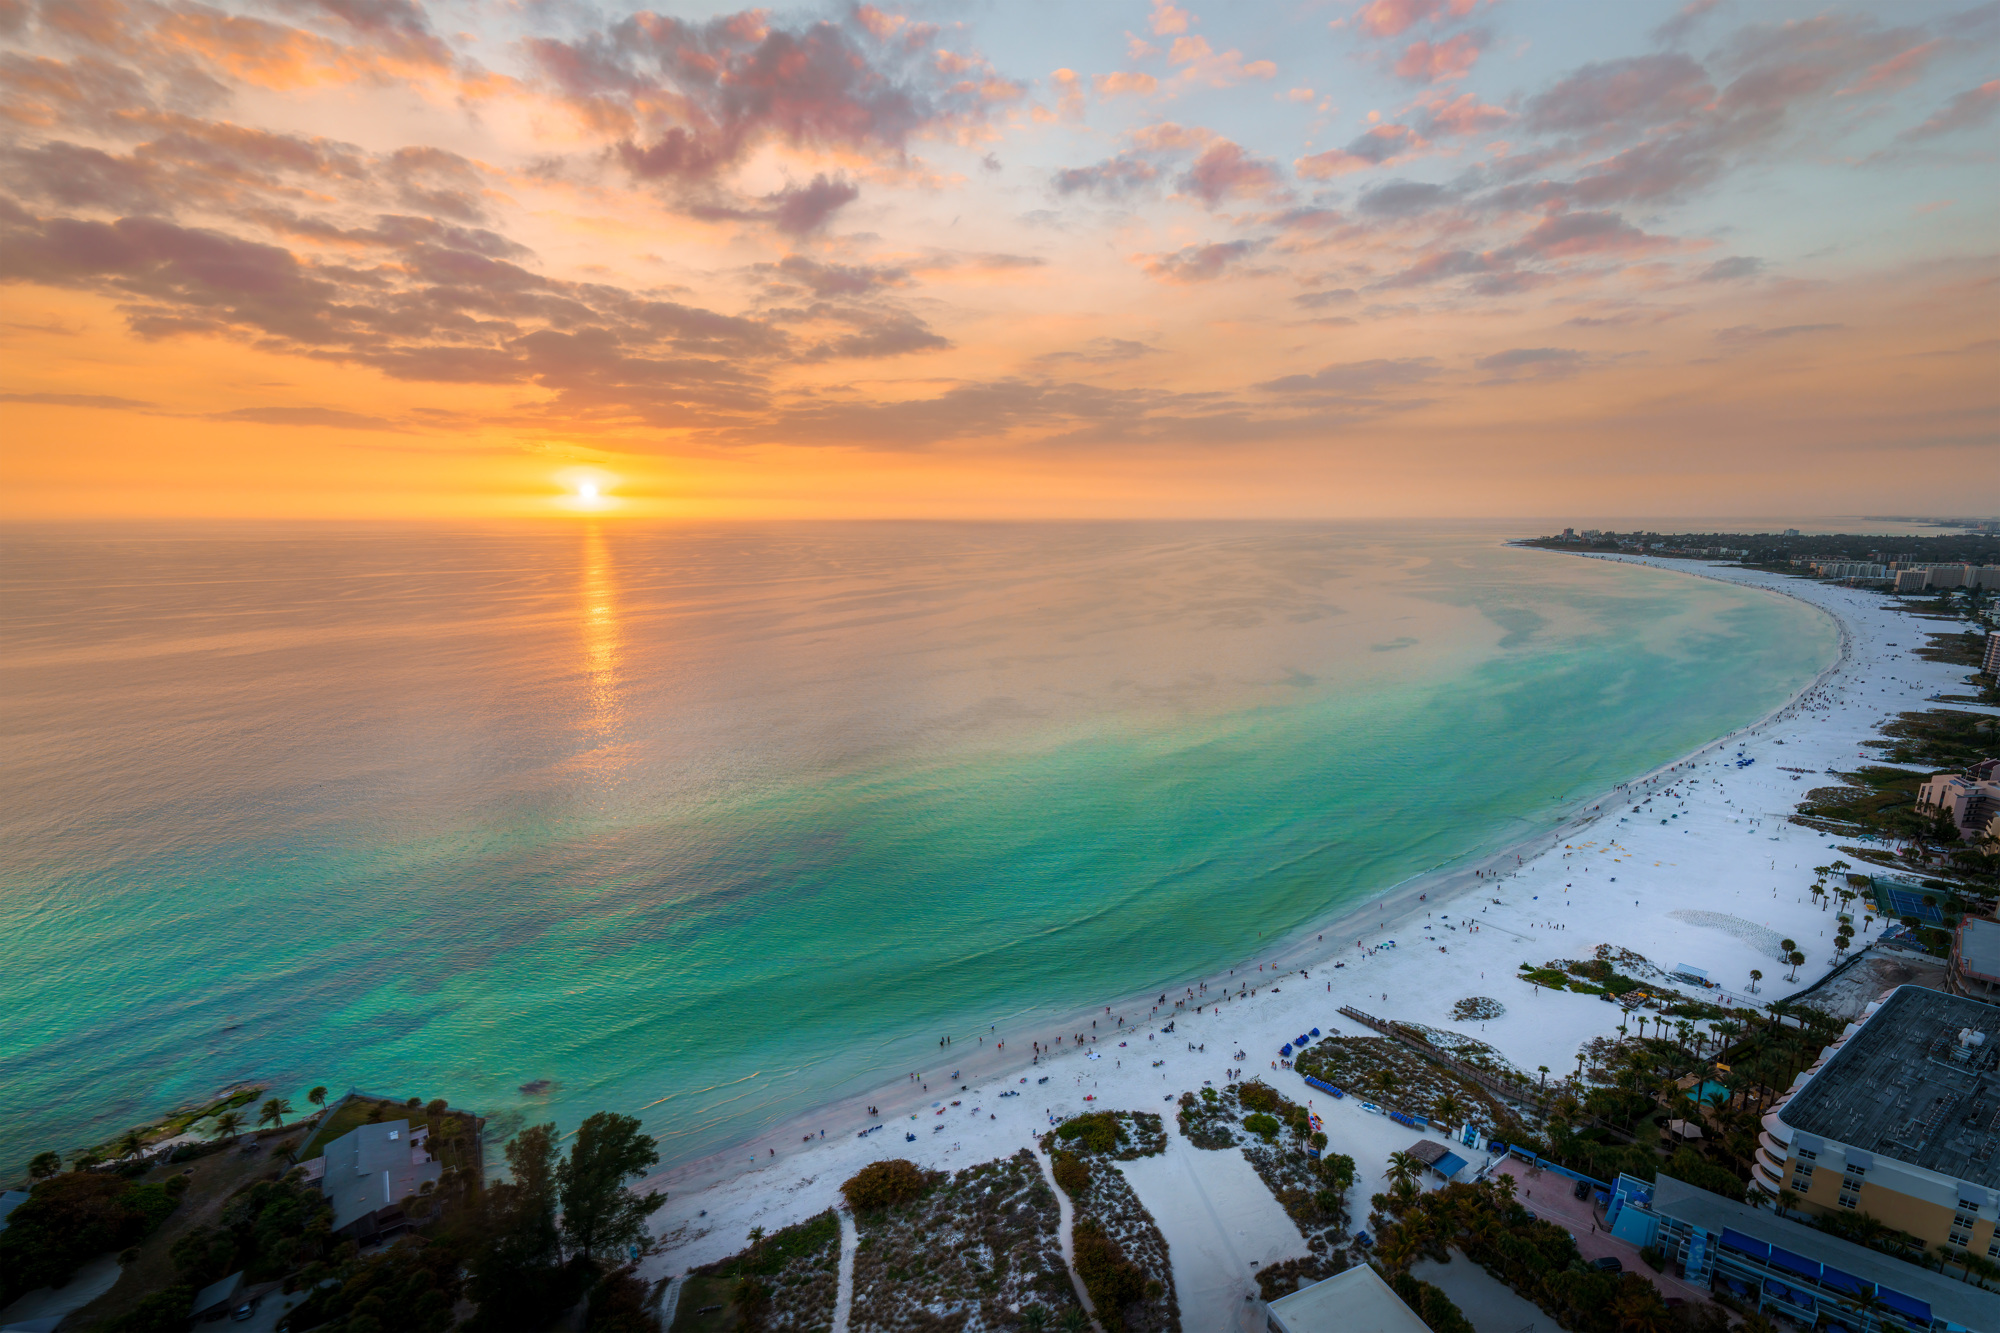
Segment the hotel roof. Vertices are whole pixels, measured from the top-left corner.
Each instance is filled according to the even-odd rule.
[[[1969,917],[1962,920],[1957,942],[1962,971],[1978,976],[1981,980],[2000,980],[2000,922]]]
[[[1780,1110],[1781,1120],[1798,1131],[1990,1188],[2000,1188],[2000,1008],[1981,1002],[1907,984],[1897,989]],[[1961,1031],[1985,1034],[1972,1044],[1961,1041]]]
[[[1937,1316],[1983,1331],[1995,1328],[1995,1299],[1992,1293],[1802,1224],[1695,1187],[1663,1174],[1655,1180],[1652,1210],[1717,1234],[1726,1229],[1835,1267],[1840,1271],[1926,1302]]]
[[[1429,1333],[1427,1327],[1372,1268],[1362,1264],[1274,1301],[1267,1308],[1272,1326],[1284,1333]]]

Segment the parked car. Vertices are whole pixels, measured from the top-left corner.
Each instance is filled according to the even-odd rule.
[[[1605,1256],[1591,1262],[1590,1266],[1600,1272],[1611,1274],[1621,1274],[1623,1270],[1621,1261],[1614,1256]]]
[[[1591,1195],[1592,1187],[1589,1181],[1583,1180],[1577,1180],[1573,1190],[1573,1197],[1579,1200],[1587,1199]]]

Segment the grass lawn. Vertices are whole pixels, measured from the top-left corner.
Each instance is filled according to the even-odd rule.
[[[730,1333],[738,1327],[738,1316],[731,1296],[738,1279],[715,1277],[689,1277],[677,1298],[676,1317],[669,1333]],[[705,1314],[699,1312],[711,1306],[717,1307]]]

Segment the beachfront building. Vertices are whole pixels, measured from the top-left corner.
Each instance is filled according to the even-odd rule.
[[[1987,636],[1981,669],[1983,674],[2000,677],[2000,632],[1990,632]],[[1995,587],[2000,587],[2000,583],[1996,583]]]
[[[1428,1333],[1428,1328],[1372,1267],[1360,1265],[1271,1302],[1266,1308],[1268,1333]]]
[[[1769,1196],[1797,1196],[1793,1207],[1804,1213],[1864,1213],[1930,1249],[1942,1247],[2000,1260],[1995,1220],[2000,1208],[2000,1013],[1980,1001],[1906,984],[1870,1006],[1862,1020],[1849,1026],[1764,1117],[1753,1177]]]
[[[1968,1283],[1833,1236],[1809,1226],[1662,1175],[1650,1183],[1621,1174],[1609,1216],[1615,1234],[1639,1245],[1657,1245],[1690,1283],[1707,1287],[1767,1316],[1779,1316],[1804,1328],[1843,1329],[1851,1333],[2000,1333],[2000,1298]]]
[[[2000,811],[2000,759],[1986,759],[1958,773],[1937,773],[1920,788],[1917,800],[1918,810],[1949,811],[1962,839],[1969,842],[1979,842],[1985,838],[1987,825]]]
[[[327,1144],[322,1155],[324,1166],[318,1182],[333,1211],[332,1230],[337,1235],[360,1239],[398,1232],[410,1225],[402,1203],[442,1178],[442,1169],[428,1151],[426,1128],[412,1131],[406,1119],[362,1125]]]
[[[1978,918],[1964,918],[1956,929],[1946,975],[1947,987],[1952,993],[1992,1004],[2000,1004],[2000,922]]]
[[[1925,590],[1928,582],[1927,571],[1920,569],[1903,569],[1895,572],[1893,591],[1899,594],[1921,592]]]

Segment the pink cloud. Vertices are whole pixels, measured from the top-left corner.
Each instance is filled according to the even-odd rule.
[[[1093,86],[1100,97],[1110,97],[1122,95],[1149,95],[1158,88],[1158,80],[1150,74],[1136,71],[1116,71],[1093,76]]]
[[[1397,124],[1375,125],[1343,149],[1335,149],[1297,159],[1293,165],[1300,175],[1309,179],[1324,179],[1401,161],[1428,146],[1428,142],[1408,126]]]
[[[1933,40],[1912,47],[1871,67],[1860,81],[1840,92],[1840,96],[1863,95],[1894,90],[1906,86],[1919,76],[1931,58],[1944,44],[1938,40]]]
[[[1212,56],[1212,49],[1206,38],[1198,36],[1181,36],[1175,40],[1169,52],[1169,63],[1184,64]]]
[[[2000,110],[2000,79],[1995,79],[1961,93],[1926,121],[1899,136],[1906,140],[1915,140],[1982,125],[1994,117],[1996,110]]]
[[[1483,104],[1471,93],[1464,93],[1449,101],[1445,95],[1439,95],[1424,103],[1423,121],[1426,132],[1434,137],[1479,133],[1505,123],[1511,118],[1510,113],[1498,106]]]
[[[1459,77],[1469,71],[1478,58],[1482,44],[1481,37],[1471,33],[1460,33],[1440,43],[1418,40],[1407,48],[1395,66],[1395,72],[1402,78],[1430,82]]]
[[[1281,179],[1275,164],[1252,156],[1237,144],[1228,140],[1217,140],[1208,146],[1179,182],[1182,192],[1200,199],[1211,208],[1229,197],[1240,195],[1263,196],[1281,189]]]
[[[1190,284],[1210,281],[1221,276],[1228,268],[1255,252],[1257,243],[1245,240],[1185,247],[1181,251],[1140,256],[1141,269],[1149,276],[1161,281],[1176,284]]]
[[[1649,234],[1627,222],[1616,213],[1604,212],[1559,213],[1544,220],[1499,255],[1505,259],[1524,258],[1561,259],[1600,254],[1634,255],[1678,247],[1679,243],[1670,238]]]
[[[1365,30],[1376,37],[1392,37],[1400,35],[1420,21],[1433,20],[1442,15],[1460,18],[1472,10],[1476,0],[1372,0],[1360,10],[1359,21]]]
[[[1057,108],[1060,115],[1067,119],[1075,120],[1084,117],[1085,101],[1080,76],[1073,70],[1062,68],[1053,72],[1050,77],[1051,84],[1057,90]]]
[[[1154,0],[1150,21],[1151,31],[1156,35],[1164,36],[1187,33],[1191,17],[1187,10],[1178,8],[1165,0]]]

